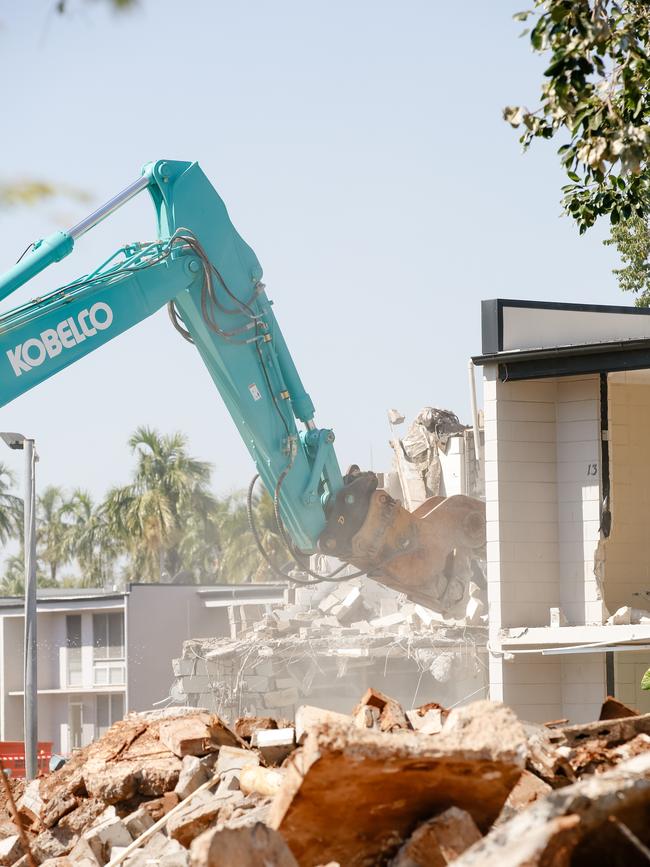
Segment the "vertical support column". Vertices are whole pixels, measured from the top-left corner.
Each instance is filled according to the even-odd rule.
[[[37,686],[37,603],[35,503],[35,465],[36,457],[34,439],[24,439],[25,469],[24,527],[25,586],[24,681],[24,734],[26,779],[31,782],[38,774],[37,759],[38,723]]]

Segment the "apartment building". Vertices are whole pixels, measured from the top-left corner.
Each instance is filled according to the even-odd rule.
[[[566,717],[577,723],[596,718],[604,695],[611,694],[643,711],[650,712],[650,694],[639,689],[643,672],[650,667],[650,338],[650,309],[503,300],[482,302],[483,352],[473,362],[483,366],[487,527],[487,567],[490,632],[490,697],[509,703],[522,717],[541,722]]]
[[[128,711],[147,710],[167,698],[173,679],[171,660],[181,655],[182,643],[189,638],[231,635],[233,615],[257,617],[267,603],[282,600],[284,585],[222,585],[202,588],[194,585],[132,583],[123,591],[71,588],[39,589],[37,611],[39,741],[52,741],[54,751],[65,754],[94,740]],[[0,741],[21,741],[23,736],[23,659],[24,623],[22,598],[0,598]]]

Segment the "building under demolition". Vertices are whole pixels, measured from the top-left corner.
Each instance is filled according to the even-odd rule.
[[[511,705],[523,718],[542,721],[566,716],[576,723],[595,718],[604,695],[611,694],[643,711],[650,711],[650,694],[640,689],[642,675],[650,666],[650,567],[648,429],[650,418],[650,310],[637,308],[500,300],[483,302],[483,354],[475,359],[484,371],[486,505],[487,509],[487,569],[490,633],[490,696]]]
[[[432,700],[449,707],[486,696],[488,690],[487,613],[483,564],[475,562],[466,605],[452,617],[439,614],[366,577],[345,581],[345,570],[338,581],[287,589],[283,605],[229,606],[230,637],[189,640],[184,644],[182,657],[173,661],[176,682],[171,693],[176,701],[210,709],[231,720],[244,715],[267,715],[291,719],[297,707],[306,703],[347,713],[367,687],[381,689],[410,708]],[[475,431],[461,424],[452,412],[428,407],[421,411],[402,438],[395,436],[391,443],[395,454],[393,469],[379,478],[385,490],[412,510],[430,497],[458,493],[479,494],[483,485],[474,443]],[[323,575],[332,574],[340,562],[319,554],[312,559],[312,569]],[[393,410],[389,416],[393,430],[405,419]]]

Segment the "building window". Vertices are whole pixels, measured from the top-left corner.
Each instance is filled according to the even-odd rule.
[[[68,708],[68,750],[79,749],[83,746],[83,704],[80,702],[70,702]]]
[[[66,615],[66,678],[68,687],[82,686],[81,625],[81,615]]]
[[[102,737],[110,726],[117,721],[123,719],[125,709],[124,704],[124,694],[115,693],[117,694],[101,695],[96,696],[96,737]]]
[[[94,637],[93,656],[93,685],[121,685],[125,683],[124,644],[124,617],[122,613],[102,613],[93,615],[93,633]]]
[[[124,659],[124,618],[122,613],[93,614],[94,654],[94,659]]]

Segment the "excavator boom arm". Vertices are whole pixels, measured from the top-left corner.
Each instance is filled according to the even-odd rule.
[[[262,284],[262,269],[253,251],[237,233],[220,198],[196,162],[160,161],[147,165],[140,178],[72,228],[39,241],[0,280],[0,299],[5,298],[40,272],[67,256],[85,233],[139,193],[148,190],[155,208],[157,229],[154,241],[126,245],[90,274],[0,316],[0,407],[130,328],[167,304],[175,326],[197,349],[225,403],[268,491],[273,495],[281,530],[294,553],[308,554],[320,548],[424,604],[442,611],[462,611],[466,599],[470,559],[485,543],[483,504],[466,497],[451,497],[411,514],[377,487],[377,476],[353,470],[343,479],[333,447],[334,432],[316,427],[313,404],[303,385]]]
[[[272,495],[282,477],[278,498],[283,522],[295,544],[306,553],[313,552],[326,523],[325,502],[344,485],[333,447],[333,432],[315,428],[313,403],[305,390],[261,282],[262,269],[252,249],[240,237],[229,218],[224,204],[196,162],[160,161],[145,167],[142,177],[76,226],[36,243],[30,252],[0,279],[0,299],[7,296],[44,269],[68,255],[82,235],[140,192],[149,190],[156,213],[157,239],[150,243],[126,245],[92,273],[0,317],[0,406],[5,404],[172,302],[178,323],[197,348],[255,462],[259,474]]]

